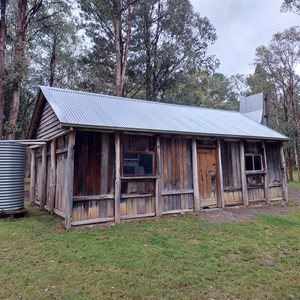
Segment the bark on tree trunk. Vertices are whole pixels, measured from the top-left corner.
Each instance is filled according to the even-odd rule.
[[[161,24],[160,20],[161,16],[161,3],[162,2],[158,1],[158,10],[157,14],[158,14],[156,31],[155,36],[153,50],[153,61],[152,88],[152,93],[151,100],[152,100],[156,101],[158,96],[158,61],[157,63],[158,57],[158,46],[159,38],[161,30]]]
[[[0,23],[0,140],[2,139],[3,135],[4,113],[5,91],[5,59],[6,37],[6,4],[7,4],[6,0],[1,0],[0,8],[1,12]]]
[[[13,81],[13,91],[10,105],[10,109],[8,121],[8,126],[7,139],[15,139],[16,128],[17,124],[17,120],[19,111],[20,101],[21,87],[21,83],[23,75],[23,65],[25,57],[25,30],[27,19],[27,0],[19,0],[18,5],[18,14],[17,35],[16,33],[17,39],[17,43],[15,47],[14,58],[14,75],[15,77]]]
[[[115,92],[116,96],[124,96],[124,88],[125,78],[127,66],[129,47],[131,37],[132,17],[131,4],[131,0],[127,0],[127,24],[126,37],[124,41],[122,34],[122,9],[120,0],[113,0],[114,22],[115,47],[116,56],[115,75],[115,83],[116,87]]]
[[[16,31],[16,42],[13,61],[13,71],[14,75],[13,84],[13,91],[10,106],[10,110],[8,120],[8,131],[6,137],[8,139],[15,139],[15,136],[20,104],[21,85],[24,75],[25,70],[24,66],[24,62],[26,58],[25,55],[26,31],[31,21],[42,6],[43,0],[36,0],[28,12],[28,4],[27,0],[18,0],[18,19]]]
[[[298,150],[299,152],[298,140],[296,140],[294,151],[296,152],[294,152],[295,154],[295,163],[297,170],[298,178],[298,182],[300,182],[300,172],[299,163]]]
[[[53,38],[53,42],[51,55],[50,62],[50,72],[49,85],[52,87],[54,84],[55,75],[56,61],[56,56],[57,40],[57,36],[55,32],[54,31]]]
[[[151,33],[150,35],[151,21],[148,12],[149,11],[145,11],[144,17],[145,25],[145,32],[144,37],[145,35],[144,41],[146,49],[146,63],[145,80],[146,100],[151,100],[152,93],[151,72],[152,74],[151,57]]]
[[[125,77],[127,68],[128,56],[129,51],[129,47],[131,36],[132,18],[132,14],[130,0],[128,0],[127,5],[128,5],[127,10],[128,11],[127,18],[127,29],[126,34],[125,47],[124,52],[122,58],[122,63],[121,80],[122,96],[124,96],[124,91]]]
[[[290,146],[287,150],[287,171],[288,181],[290,182],[294,181],[293,179],[293,175],[292,158]]]
[[[121,13],[120,2],[119,0],[115,0],[113,1],[114,17],[114,23],[115,43],[116,58],[115,73],[115,82],[116,88],[115,92],[116,96],[122,96],[122,85],[121,80],[122,68],[121,47],[122,38],[121,35]]]

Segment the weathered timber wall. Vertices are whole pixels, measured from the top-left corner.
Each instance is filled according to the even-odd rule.
[[[36,150],[36,163],[35,168],[36,166],[36,175],[35,179],[36,179],[35,183],[35,187],[34,200],[39,203],[41,200],[41,193],[42,185],[41,181],[42,177],[42,157],[41,148],[40,148]]]
[[[240,158],[239,141],[221,141],[221,154],[223,175],[224,199],[225,205],[232,205],[239,204],[243,203],[241,174]]]
[[[66,169],[67,151],[63,152],[57,153],[56,158],[56,186],[55,197],[54,208],[60,211],[61,212],[65,213],[66,209],[66,204],[64,200],[65,198],[65,179]]]
[[[56,146],[55,157],[56,161],[55,180],[55,190],[54,205],[54,209],[55,209],[64,214],[65,214],[66,210],[65,196],[66,190],[65,192],[66,171],[67,155],[68,135],[60,137],[56,141]],[[50,192],[50,183],[47,179],[47,194],[49,198]],[[47,173],[47,177],[50,181],[50,173],[51,168],[49,166],[49,161],[48,163]],[[51,156],[47,155],[48,160],[51,160]],[[46,201],[49,203],[49,200]]]
[[[51,158],[50,147],[51,143],[49,142],[45,146],[46,158],[45,167],[43,170],[43,152],[42,147],[36,150],[36,170],[35,193],[34,197],[36,202],[42,206],[46,205],[47,208],[49,208],[49,203],[51,186],[50,176],[51,178]],[[56,139],[57,146],[56,153],[55,152],[56,167],[54,171],[56,180],[55,181],[55,195],[54,199],[53,208],[57,210],[64,215],[66,207],[66,204],[64,200],[65,194],[65,175],[66,165],[67,151],[68,135]]]
[[[198,170],[206,164],[196,156],[196,171],[193,173],[192,162],[192,144],[190,138],[166,137],[135,135],[134,137],[127,135],[121,135],[121,143],[115,143],[115,133],[77,131],[74,152],[74,178],[69,178],[72,187],[73,197],[71,205],[72,216],[71,225],[78,225],[116,220],[116,212],[118,212],[118,220],[159,215],[194,210],[194,200],[193,175]],[[225,206],[243,204],[243,195],[246,194],[247,201],[251,202],[283,199],[282,173],[280,159],[280,143],[270,142],[227,141],[221,140],[219,144],[221,149],[219,154],[222,170],[222,188],[219,192],[218,197],[223,197]],[[34,151],[35,158],[33,166],[35,171],[34,200],[40,204],[41,209],[46,208],[64,217],[67,211],[68,191],[66,187],[67,159],[68,154],[69,134],[66,134]],[[131,153],[139,153],[145,150],[153,159],[153,169],[151,174],[124,174],[123,163],[123,152]],[[242,166],[246,165],[242,158],[253,154],[261,157],[261,168],[243,171],[244,177],[244,184],[242,184]],[[119,209],[115,210],[115,177],[116,149],[119,149],[120,170],[119,183]],[[201,194],[201,183],[198,190]],[[202,146],[198,152],[202,154]],[[245,155],[241,155],[245,149]]]
[[[101,219],[112,218],[114,214],[114,135],[109,133],[91,132],[77,131],[75,144],[74,165],[74,190],[73,205],[72,222],[93,219]]]
[[[248,187],[248,198],[250,203],[250,201],[254,202],[259,201],[264,201],[265,199],[265,193],[264,188],[253,188],[249,189]]]
[[[267,159],[268,169],[268,175],[270,196],[270,200],[276,200],[283,199],[283,191],[281,177],[282,179],[282,173],[280,159],[280,144],[277,142],[267,142],[266,144],[265,142],[266,148]]]
[[[180,210],[193,210],[194,206],[193,199],[193,189],[192,166],[191,139],[162,137],[160,142],[161,148],[161,162],[162,188],[161,207],[163,213]]]
[[[51,158],[50,147],[51,143],[47,143],[47,158],[46,163],[47,167],[46,184],[46,194],[45,205],[48,206],[49,206],[50,192],[50,181],[51,171],[50,173],[51,167]]]
[[[123,178],[121,182],[121,194],[120,213],[121,219],[132,217],[141,217],[144,215],[155,215],[155,179],[135,179],[137,180]]]
[[[47,101],[43,106],[41,116],[37,123],[37,129],[35,133],[35,138],[42,139],[50,138],[54,136],[63,132],[63,130],[60,125],[60,123],[54,112],[48,103]]]
[[[250,154],[256,155],[260,155],[262,158],[262,171],[255,170],[253,171],[246,171],[248,198],[249,202],[264,201],[265,201],[266,197],[265,196],[265,187],[264,189],[265,181],[265,163],[263,157],[264,157],[263,152],[263,147],[262,142],[250,142],[246,141],[244,142],[245,150],[245,155]]]

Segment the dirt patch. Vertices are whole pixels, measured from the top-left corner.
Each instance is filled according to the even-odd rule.
[[[277,216],[286,214],[289,212],[296,210],[300,210],[300,189],[296,188],[289,188],[289,203],[287,206],[285,203],[277,202],[270,205],[267,205],[263,203],[248,206],[250,207],[238,206],[230,207],[222,209],[207,209],[200,212],[196,214],[197,218],[205,220],[211,222],[230,222],[248,220],[252,220],[253,216],[258,214],[277,215]]]

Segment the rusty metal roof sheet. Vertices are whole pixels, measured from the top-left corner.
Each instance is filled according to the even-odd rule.
[[[41,86],[41,90],[63,126],[86,128],[148,132],[182,134],[208,136],[237,137],[276,140],[285,140],[289,138],[271,129],[252,120],[237,112],[196,107],[162,103],[124,98],[84,92]]]

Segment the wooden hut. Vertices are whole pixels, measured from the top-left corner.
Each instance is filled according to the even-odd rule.
[[[287,201],[287,188],[284,156],[282,143],[287,137],[237,112],[144,101],[41,86],[28,135],[28,139],[37,139],[46,143],[32,148],[31,183],[31,201],[40,205],[40,209],[46,209],[59,215],[64,218],[66,227],[78,225],[112,221],[117,223],[125,219],[149,217],[188,211],[198,211],[204,208],[225,207],[233,205],[248,205],[258,202]]]

